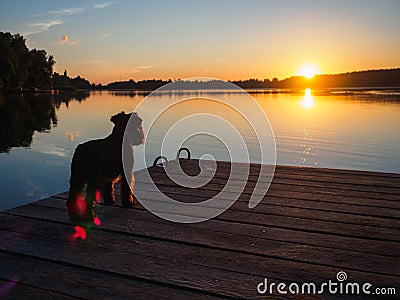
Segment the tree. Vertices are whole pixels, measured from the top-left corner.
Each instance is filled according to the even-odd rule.
[[[12,46],[10,41],[12,37],[10,33],[2,33],[1,31],[0,36],[0,81],[1,87],[8,87],[12,85],[12,82],[15,76],[16,70],[15,65],[16,67],[16,55],[15,51]]]
[[[27,48],[25,39],[19,34],[4,33],[0,31],[0,88],[8,88],[8,89],[33,87],[38,88],[52,88],[52,79],[53,67],[55,63],[54,57],[52,55],[48,56],[45,50],[39,50],[35,49],[31,50]]]
[[[25,43],[25,39],[19,34],[12,35],[10,42],[13,48],[16,56],[15,65],[14,83],[13,83],[15,87],[23,87],[24,84],[28,76],[30,62],[29,51]]]

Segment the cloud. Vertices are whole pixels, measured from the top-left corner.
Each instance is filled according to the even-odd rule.
[[[64,22],[62,19],[63,16],[68,15],[72,15],[80,13],[84,11],[86,9],[82,8],[70,8],[66,9],[52,11],[48,11],[37,14],[31,17],[47,16],[50,18],[51,16],[56,17],[58,18],[54,20],[33,22],[26,25],[27,29],[22,34],[25,36],[46,31],[52,27],[53,26],[63,24]]]
[[[53,11],[48,12],[48,14],[65,15],[72,15],[81,13],[86,9],[82,8],[71,8],[69,9],[65,9],[61,10]]]
[[[140,71],[149,69],[154,68],[154,65],[146,65],[144,66],[140,66],[136,67],[136,70],[140,70]]]
[[[82,64],[97,64],[111,62],[111,60],[88,60],[84,61],[81,61]]]
[[[146,65],[144,66],[139,66],[134,69],[130,74],[125,74],[128,75],[133,75],[140,72],[153,68],[155,67],[152,65]]]
[[[65,35],[60,38],[59,42],[61,45],[65,45],[66,44],[70,46],[74,46],[78,44],[78,41],[74,40],[75,41],[70,41],[69,37],[67,36],[69,35]],[[56,44],[55,42],[52,44]]]
[[[46,31],[52,27],[53,26],[63,24],[63,21],[61,20],[51,20],[53,21],[42,22],[38,22],[30,23],[26,25],[28,27],[27,31],[22,33],[25,36],[32,35],[30,34],[40,33]]]
[[[129,78],[130,78],[136,74],[143,71],[150,69],[155,67],[155,65],[145,65],[143,66],[139,66],[135,68],[129,73],[123,75],[124,79]]]
[[[42,144],[44,145],[36,145],[35,149],[33,151],[43,154],[46,154],[59,157],[69,157],[70,153],[66,149],[58,147],[59,146],[48,144],[50,145],[46,145]]]
[[[93,5],[94,8],[101,9],[109,6],[115,3],[113,2],[106,2],[104,3],[97,3]]]
[[[32,16],[35,17],[49,15],[55,15],[59,16],[68,15],[72,15],[81,13],[86,9],[84,8],[67,8],[69,9],[64,9],[52,11],[49,11],[43,12]]]
[[[108,37],[112,34],[108,33],[106,33],[101,36],[105,37]]]
[[[67,35],[64,35],[60,40],[60,44],[63,45],[67,43],[69,39]]]

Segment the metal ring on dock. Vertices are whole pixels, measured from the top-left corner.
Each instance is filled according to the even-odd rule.
[[[168,165],[168,159],[164,156],[160,156],[156,157],[156,158],[153,163],[153,166],[163,166],[163,167]],[[160,159],[164,159],[165,162],[160,165],[157,164],[157,163]]]
[[[187,159],[191,160],[189,159],[191,159],[191,154],[189,149],[184,147],[185,148],[180,148],[177,153],[176,159],[178,159],[179,161],[180,155],[180,154],[182,151],[186,151],[187,153]]]

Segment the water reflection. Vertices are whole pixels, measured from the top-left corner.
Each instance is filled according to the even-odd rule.
[[[0,94],[0,152],[7,152],[13,147],[29,147],[32,142],[33,133],[36,131],[42,132],[43,131],[50,130],[52,126],[56,126],[58,121],[52,96],[48,95],[40,97],[36,97],[35,95],[18,95],[14,94],[5,96]]]
[[[306,88],[308,89],[305,89],[304,95],[300,102],[300,104],[303,108],[308,109],[313,108],[315,105],[315,101],[310,88]]]
[[[316,146],[315,143],[313,136],[313,132],[312,128],[306,126],[303,130],[303,139],[299,141],[299,149],[298,158],[295,159],[296,164],[300,165],[311,166],[323,166],[320,161],[318,151],[319,153],[319,147]]]
[[[71,142],[73,142],[75,138],[80,137],[80,132],[79,130],[75,130],[74,132],[67,131],[65,134],[67,139]]]
[[[76,101],[80,102],[86,99],[91,94],[88,92],[78,92],[80,93],[69,94],[65,93],[58,95],[27,93],[29,94],[4,94],[0,93],[0,153],[4,152],[8,153],[11,148],[16,147],[30,147],[33,138],[34,132],[46,132],[57,126],[58,120],[56,112],[60,107],[63,102],[68,109],[70,101]],[[68,139],[73,140],[79,133],[66,133]]]
[[[71,101],[78,101],[79,103],[85,100],[90,96],[90,92],[88,91],[80,91],[76,92],[70,92],[72,93],[65,92],[53,96],[55,106],[58,110],[63,102],[66,106],[68,108]],[[41,97],[41,94],[37,96]]]

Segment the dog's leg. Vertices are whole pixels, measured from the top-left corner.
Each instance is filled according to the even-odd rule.
[[[135,203],[135,199],[132,193],[131,188],[133,191],[134,183],[134,178],[133,173],[130,179],[131,179],[129,185],[127,180],[123,174],[121,177],[121,183],[120,192],[121,202],[122,206],[128,208],[132,207]]]
[[[67,200],[66,205],[68,209],[68,214],[71,222],[76,223],[81,221],[83,212],[82,209],[82,202],[84,202],[84,199],[82,193],[85,184],[83,180],[78,180],[72,176],[71,175],[70,185],[69,196]]]
[[[103,196],[104,204],[109,205],[111,205],[115,203],[116,201],[114,192],[114,188],[115,180],[112,181],[104,183],[103,188]]]
[[[135,202],[135,199],[132,193],[134,186],[134,176],[133,172],[134,168],[134,150],[133,146],[130,146],[129,150],[131,151],[131,155],[126,155],[124,158],[124,168],[122,168],[121,179],[120,195],[121,201],[122,206],[128,208],[133,206]],[[125,171],[129,171],[126,174]]]
[[[83,181],[79,180],[74,180],[71,176],[70,185],[69,196],[67,200],[66,206],[69,207],[73,205],[76,201],[80,194],[81,194],[85,184]]]
[[[68,214],[71,221],[75,223],[80,221],[82,217],[82,209],[81,205],[83,200],[82,191],[85,185],[85,181],[80,174],[81,172],[79,161],[80,153],[80,147],[78,146],[74,154],[71,166],[70,188],[69,192],[69,196],[66,202],[66,205],[68,209]]]
[[[99,192],[98,185],[92,183],[88,183],[87,186],[87,193],[85,201],[86,201],[86,208],[83,221],[86,223],[91,224],[96,216],[95,211],[94,213],[94,208],[96,204],[96,193],[98,193]]]

